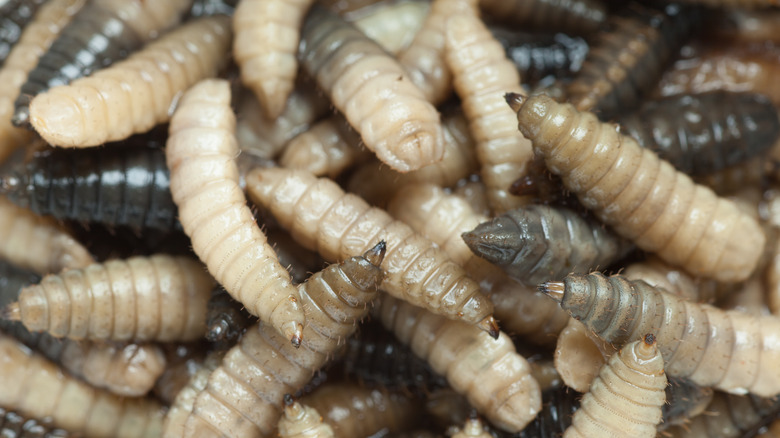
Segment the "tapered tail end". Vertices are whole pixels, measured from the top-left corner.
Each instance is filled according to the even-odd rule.
[[[384,259],[386,252],[386,243],[383,239],[379,242],[375,246],[364,253],[363,256],[366,259],[373,265],[379,267]]]
[[[500,332],[497,322],[492,315],[490,315],[482,320],[478,325],[480,329],[485,331],[494,339],[498,339]]]
[[[291,322],[285,327],[285,333],[284,333],[287,338],[291,339],[291,343],[295,348],[299,348],[302,342],[302,332],[303,328],[302,324]]]
[[[21,321],[21,316],[20,307],[18,302],[14,302],[1,309],[0,310],[0,319],[3,319],[11,321]]]
[[[538,290],[556,301],[560,303],[563,299],[565,288],[564,282],[557,282],[553,281],[543,283],[538,286]]]
[[[518,112],[525,101],[526,97],[518,93],[509,92],[504,95],[505,99],[508,104],[514,112]]]

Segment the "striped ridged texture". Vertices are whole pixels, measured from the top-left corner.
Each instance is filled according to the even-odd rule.
[[[428,361],[434,371],[446,377],[451,387],[468,398],[469,403],[496,426],[510,432],[518,432],[531,422],[541,408],[541,393],[538,384],[530,373],[530,366],[524,358],[516,353],[514,345],[506,334],[501,333],[497,339],[493,339],[471,326],[436,315],[389,296],[384,296],[374,312],[385,327],[393,331],[401,342],[410,346],[416,355]]]
[[[0,197],[0,257],[24,269],[28,269],[42,275],[49,273],[59,272],[65,269],[82,268],[94,262],[93,258],[85,248],[53,220],[39,216],[26,209],[14,205],[4,197]]]
[[[710,189],[699,185],[648,150],[640,147],[634,140],[619,133],[612,124],[600,123],[592,113],[578,111],[571,105],[557,103],[549,97],[541,95],[525,99],[508,95],[507,99],[518,112],[519,129],[533,141],[536,153],[542,155],[550,171],[561,176],[565,186],[579,197],[580,202],[618,234],[633,241],[639,248],[656,253],[667,262],[680,266],[694,274],[713,278],[725,282],[745,280],[757,266],[766,238],[756,220],[740,210],[733,201],[718,197]]]
[[[44,420],[43,421],[33,418],[29,418],[12,411],[0,407],[0,434],[5,438],[69,438],[75,435],[63,429],[56,429],[50,426],[50,421]]]
[[[599,375],[591,385],[589,392],[585,394],[580,403],[580,407],[572,418],[572,424],[564,433],[563,438],[610,437],[655,438],[656,430],[662,418],[662,407],[666,401],[665,392],[667,381],[664,371],[664,361],[658,347],[652,342],[648,343],[643,339],[627,345],[617,354],[613,355],[606,366],[602,367]],[[647,335],[653,342],[652,335]]]
[[[499,27],[490,27],[491,32],[504,48],[508,58],[514,63],[524,81],[533,87],[546,77],[567,78],[578,72],[589,49],[588,43],[582,37],[572,37],[563,33],[549,34],[540,34],[506,29]]]
[[[480,6],[491,16],[501,21],[513,24],[524,29],[530,29],[546,31],[560,31],[570,34],[587,34],[603,26],[607,16],[606,6],[600,0],[480,0]]]
[[[157,36],[158,32],[178,23],[185,9],[189,7],[191,0],[171,0],[160,2],[136,0],[90,0],[64,29],[51,46],[41,57],[23,85],[20,93],[15,102],[14,125],[20,126],[29,124],[29,102],[35,95],[57,85],[65,85],[78,78],[90,75],[94,72],[128,56],[130,52]]]
[[[287,270],[279,264],[277,257],[246,204],[246,199],[239,185],[239,172],[235,161],[239,153],[235,134],[235,116],[230,106],[230,86],[225,80],[205,80],[195,86],[183,96],[170,124],[170,134],[166,149],[167,162],[170,170],[172,198],[179,208],[179,218],[185,232],[191,239],[193,249],[219,283],[252,314],[270,324],[290,339],[299,342],[304,316],[299,304],[300,298]]]
[[[450,17],[446,27],[446,60],[453,73],[454,88],[461,99],[463,108],[476,143],[477,156],[481,165],[481,178],[488,190],[488,200],[494,212],[500,213],[527,203],[527,198],[512,196],[508,190],[514,181],[525,175],[528,164],[533,158],[531,143],[517,129],[514,114],[502,103],[504,92],[524,93],[520,83],[521,79],[513,63],[507,59],[504,49],[475,14],[458,14]]]
[[[566,88],[569,100],[577,109],[594,111],[603,120],[608,120],[619,112],[638,106],[641,98],[659,79],[670,58],[685,41],[699,21],[699,11],[673,4],[660,11],[633,3],[624,14],[611,16],[606,31],[599,34],[597,40],[593,42],[580,72]]]
[[[356,329],[356,322],[368,314],[368,305],[375,297],[384,275],[380,265],[385,247],[378,245],[362,257],[353,257],[340,264],[335,264],[313,275],[309,280],[298,287],[307,322],[303,332],[303,343],[297,349],[270,327],[261,323],[248,329],[237,345],[229,350],[219,367],[209,376],[207,385],[195,398],[191,412],[185,421],[183,409],[178,410],[176,420],[166,423],[166,436],[213,436],[254,437],[271,436],[282,412],[284,394],[291,394],[306,384],[318,369],[330,359],[338,348]]]
[[[156,256],[111,261],[44,277],[39,284],[22,289],[17,305],[8,306],[7,310],[16,315],[30,331],[47,331],[56,337],[68,337],[74,339],[88,339],[184,341],[197,339],[205,335],[205,313],[213,282],[199,262],[186,257]]]
[[[710,306],[686,301],[662,290],[656,289],[642,281],[630,281],[620,276],[605,277],[600,272],[587,275],[570,275],[565,278],[561,306],[582,322],[601,339],[618,346],[640,338],[647,333],[655,334],[666,364],[666,373],[672,377],[684,377],[697,384],[739,394],[750,392],[763,397],[769,397],[780,394],[780,368],[776,366],[780,357],[780,349],[776,337],[780,330],[780,318],[773,316],[753,316],[737,310],[724,311]]]
[[[35,129],[49,144],[70,147],[87,147],[127,138],[134,133],[146,132],[154,126],[169,120],[171,107],[178,95],[202,79],[215,76],[226,63],[232,37],[229,17],[216,16],[192,21],[161,37],[126,59],[85,78],[78,79],[65,86],[58,86],[36,96],[30,104],[30,122]]]
[[[333,181],[323,178],[318,179],[306,172],[275,168],[253,170],[247,177],[247,189],[251,199],[269,210],[283,227],[304,247],[316,250],[328,261],[332,262],[366,250],[381,240],[386,240],[388,249],[384,268],[388,274],[382,289],[390,294],[449,318],[479,325],[483,330],[495,332],[495,321],[492,316],[492,303],[480,291],[478,284],[427,239],[416,233],[407,225],[394,219],[383,210],[371,207],[359,197],[345,192]]]
[[[0,357],[4,358],[0,365],[0,405],[17,410],[23,414],[38,418],[51,417],[53,425],[90,437],[149,438],[160,436],[164,411],[159,403],[150,399],[124,398],[92,387],[65,374],[53,364],[12,339],[0,335]]]
[[[652,150],[679,170],[692,175],[719,171],[742,163],[762,154],[771,148],[780,134],[780,122],[777,109],[764,95],[749,93],[736,93],[724,91],[696,94],[687,94],[656,100],[645,101],[637,111],[617,118],[622,133],[635,139],[642,146]]]
[[[33,19],[24,29],[22,34],[7,57],[0,73],[0,103],[0,162],[4,161],[15,149],[28,141],[33,135],[27,130],[14,127],[10,122],[14,111],[13,104],[28,74],[35,66],[40,56],[46,51],[56,38],[59,33],[79,10],[86,0],[50,0],[38,10]]]
[[[62,220],[66,219],[80,221],[84,223],[96,222],[109,226],[128,226],[139,232],[150,229],[171,232],[179,227],[176,206],[171,197],[169,185],[169,174],[165,159],[165,151],[161,148],[146,146],[149,136],[132,137],[122,145],[110,143],[103,148],[92,148],[81,150],[69,150],[57,149],[33,158],[13,168],[3,177],[4,190],[8,198],[16,204],[28,208],[37,214],[49,215]],[[153,135],[162,145],[165,139],[159,131]]]
[[[282,113],[289,95],[293,88],[298,68],[297,55],[301,24],[313,0],[241,0],[232,19],[236,36],[233,46],[233,51],[236,61],[241,68],[242,82],[254,92],[269,119],[274,119]]]
[[[2,67],[13,46],[17,43],[25,27],[33,18],[38,9],[46,0],[7,0],[4,5],[0,8],[0,68]]]
[[[400,64],[378,45],[353,26],[329,11],[315,5],[305,21],[302,32],[300,56],[302,65],[317,81],[320,87],[330,96],[334,106],[342,112],[350,123],[360,134],[367,148],[373,151],[384,163],[401,172],[411,171],[441,160],[444,153],[443,134],[438,111],[426,100],[424,95],[410,80]]]
[[[705,414],[692,418],[685,424],[671,428],[666,431],[670,438],[736,438],[754,435],[760,425],[765,424],[772,418],[776,418],[780,411],[780,399],[764,399],[753,396],[740,396],[722,393],[716,393],[712,401],[708,406]]]

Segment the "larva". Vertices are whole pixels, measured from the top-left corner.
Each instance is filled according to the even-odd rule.
[[[333,179],[337,177],[347,168],[368,158],[366,152],[362,147],[359,135],[339,116],[333,116],[314,124],[311,128],[292,139],[286,146],[279,159],[279,164],[283,167],[306,170],[317,176],[328,176]]]
[[[507,190],[514,180],[522,176],[533,155],[530,141],[516,130],[513,114],[500,104],[503,93],[508,90],[518,93],[523,93],[520,83],[520,78],[513,64],[507,59],[503,49],[476,15],[458,14],[448,18],[446,30],[446,61],[453,73],[454,88],[463,102],[463,108],[476,143],[477,157],[481,165],[482,180],[488,189],[488,200],[494,212],[499,213],[523,204],[527,200],[510,195]]]
[[[547,96],[539,95],[527,98],[508,94],[507,101],[518,113],[519,130],[533,140],[536,153],[542,155],[549,169],[562,177],[565,186],[577,195],[581,203],[618,234],[633,241],[639,248],[656,253],[667,262],[680,266],[692,273],[726,282],[740,281],[748,277],[755,268],[765,242],[764,233],[754,219],[739,210],[733,202],[717,197],[711,190],[693,183],[690,178],[636,143],[633,139],[619,134],[613,125],[600,123],[592,113],[578,111],[570,104],[559,104]]]
[[[780,122],[777,109],[765,96],[759,94],[717,91],[694,95],[686,94],[658,100],[645,101],[636,112],[618,117],[622,133],[632,137],[642,146],[652,150],[679,170],[692,175],[713,172],[739,164],[768,150],[780,135]]]
[[[150,136],[145,134],[117,144],[109,144],[105,147],[82,150],[67,150],[55,149],[11,168],[2,178],[2,190],[11,201],[40,215],[49,215],[61,219],[103,223],[109,227],[126,226],[140,233],[144,228],[170,232],[179,228],[176,206],[171,197],[169,187],[169,173],[166,164],[164,150],[153,146],[156,141],[164,145],[165,137],[161,136],[162,131],[156,131]]]
[[[22,86],[14,104],[15,109],[12,121],[15,126],[29,125],[29,103],[34,96],[57,85],[65,85],[78,78],[86,76],[123,58],[143,44],[157,37],[158,33],[178,23],[183,13],[191,4],[193,0],[179,0],[160,2],[155,2],[112,0],[91,0],[80,10],[43,55]]]
[[[713,388],[702,387],[691,382],[686,379],[675,378],[667,376],[669,383],[666,388],[666,402],[662,408],[663,422],[658,426],[658,430],[665,430],[670,427],[681,424],[685,425],[693,418],[703,414],[707,414],[706,410],[713,400],[714,394]]]
[[[447,429],[448,433],[452,431],[454,425],[461,424],[474,413],[475,415],[475,410],[465,396],[459,393],[448,385],[447,387],[439,388],[426,395],[425,404],[426,424],[436,426],[440,429]]]
[[[395,55],[409,47],[427,18],[430,10],[430,2],[414,0],[416,1],[381,3],[369,8],[366,14],[361,14],[353,19],[350,15],[348,19],[367,36],[378,43],[384,50]]]
[[[335,437],[334,432],[330,425],[324,422],[322,417],[317,410],[294,400],[290,394],[285,394],[284,399],[285,406],[283,415],[280,419],[277,428],[279,438],[331,438]]]
[[[14,111],[13,103],[29,73],[34,67],[42,53],[51,45],[59,33],[84,4],[86,0],[54,0],[48,2],[39,9],[30,23],[26,26],[18,40],[8,55],[0,71],[0,98],[0,162],[5,160],[15,149],[28,141],[33,136],[28,130],[16,128],[10,123]]]
[[[315,6],[304,21],[299,57],[303,66],[317,81],[320,87],[329,94],[334,105],[342,113],[361,136],[367,148],[377,154],[378,158],[398,171],[403,172],[414,170],[442,159],[444,151],[442,130],[438,112],[424,97],[420,90],[411,82],[401,66],[380,47],[351,25],[319,6]]]
[[[309,277],[312,272],[316,272],[327,266],[326,262],[315,252],[302,247],[290,237],[288,233],[281,229],[272,229],[268,228],[267,233],[268,241],[272,246],[278,257],[281,265],[287,268],[294,283],[302,283]]]
[[[493,26],[490,30],[494,37],[501,43],[504,48],[508,59],[514,63],[524,81],[532,86],[547,77],[565,78],[577,73],[580,69],[589,49],[587,42],[582,37],[573,37],[563,33],[549,34],[537,34],[510,30],[506,28]]]
[[[571,424],[573,414],[579,407],[579,401],[582,394],[567,387],[564,386],[542,392],[543,408],[534,420],[525,428],[516,435],[516,438],[559,438]]]
[[[39,7],[43,4],[45,0],[7,0],[0,10],[0,68],[2,67],[12,48],[18,41],[25,27],[33,18]]]
[[[274,119],[283,112],[286,100],[293,88],[298,68],[296,56],[300,34],[300,29],[306,14],[314,0],[296,0],[292,1],[272,0],[241,0],[233,17],[233,25],[236,35],[233,44],[233,53],[236,61],[240,67],[242,82],[254,92],[269,119]],[[264,40],[264,44],[257,43]]]
[[[531,205],[510,210],[462,234],[462,238],[471,251],[482,258],[502,268],[509,276],[526,285],[534,285],[547,280],[557,280],[572,272],[583,273],[593,269],[604,268],[626,255],[634,247],[631,243],[619,237],[596,221],[583,218],[581,214],[573,210],[541,205]]]
[[[568,323],[558,336],[554,353],[554,359],[555,367],[566,386],[580,392],[586,392],[602,367],[606,364],[608,358],[614,354],[617,350],[613,345],[598,338],[582,323],[571,317]]]
[[[24,269],[28,269],[40,274],[55,273],[67,269],[84,267],[94,262],[89,252],[60,226],[50,219],[39,216],[26,209],[14,205],[4,197],[0,197],[0,257]]]
[[[629,265],[622,271],[622,275],[632,280],[642,280],[653,286],[661,288],[688,301],[703,303],[711,303],[732,291],[734,285],[720,284],[713,280],[697,278],[678,268],[671,266],[657,258],[653,257],[647,260]]]
[[[669,437],[674,438],[684,437],[695,438],[731,438],[755,436],[756,432],[772,418],[776,418],[780,410],[780,399],[764,399],[753,396],[740,396],[718,392],[716,392],[705,413],[695,417],[684,424],[670,428],[666,432]]]
[[[654,288],[643,281],[630,281],[620,276],[605,277],[600,272],[587,275],[569,275],[561,282],[546,282],[539,288],[558,302],[574,317],[580,320],[601,339],[619,346],[652,331],[658,337],[660,349],[666,363],[666,374],[675,377],[684,377],[701,386],[710,386],[725,391],[744,394],[748,392],[767,397],[780,394],[780,370],[773,365],[777,359],[777,337],[780,332],[780,318],[769,316],[756,316],[737,311],[725,311],[705,305],[688,302],[662,290]]]
[[[568,314],[543,294],[535,289],[510,281],[500,283],[493,290],[490,298],[495,308],[495,314],[501,321],[502,330],[513,336],[522,336],[525,340],[538,345],[546,345],[555,344],[557,336],[566,326],[570,318]]]
[[[748,187],[759,187],[766,184],[768,175],[772,166],[765,154],[751,159],[745,162],[709,174],[696,176],[693,180],[698,184],[704,185],[710,188],[717,194],[722,196],[734,194],[736,190],[742,189]]]
[[[271,324],[295,344],[299,344],[304,316],[299,304],[299,294],[291,283],[289,274],[278,262],[277,258],[246,204],[246,199],[238,183],[239,176],[236,161],[238,150],[234,133],[235,117],[230,107],[230,86],[225,80],[205,80],[194,86],[182,97],[170,123],[170,132],[166,150],[167,163],[170,170],[172,197],[179,209],[179,219],[185,232],[191,239],[193,250],[206,265],[213,276],[231,295],[245,306],[248,312]]]
[[[462,429],[461,429],[451,437],[455,438],[492,438],[492,435],[486,430],[481,421],[477,418],[469,418],[465,423]]]
[[[18,302],[8,306],[2,311],[6,319],[20,320],[29,331],[47,331],[55,337],[68,337],[72,339],[151,340],[192,340],[204,336],[206,306],[214,283],[201,264],[187,257],[175,257],[157,255],[149,257],[135,257],[125,260],[117,260],[66,271],[58,275],[46,275],[39,284],[21,289]]]
[[[376,312],[383,325],[394,332],[401,342],[410,346],[416,355],[428,361],[434,371],[446,377],[451,387],[468,398],[469,402],[498,427],[510,432],[518,432],[534,418],[541,408],[541,394],[537,383],[530,374],[530,368],[526,360],[517,353],[509,337],[501,332],[497,340],[491,340],[485,333],[481,333],[472,326],[436,315],[384,294]]]
[[[626,436],[655,438],[656,428],[662,418],[662,407],[665,402],[665,389],[667,381],[664,371],[664,359],[653,335],[648,333],[643,339],[626,345],[602,369],[581,401],[579,410],[573,414],[572,424],[564,433],[563,438],[590,437],[617,437]]]
[[[407,393],[422,394],[430,393],[435,387],[446,387],[446,382],[442,377],[433,372],[428,364],[413,354],[408,347],[399,343],[395,338],[380,327],[368,327],[364,324],[361,328],[361,335],[348,340],[339,362],[334,365],[333,370],[342,373],[348,379],[356,379],[361,385],[391,389],[397,389]]]
[[[270,120],[261,107],[259,101],[251,94],[245,93],[239,102],[237,113],[236,135],[240,150],[244,153],[248,153],[261,158],[270,159],[275,158],[287,143],[298,135],[304,133],[318,119],[327,113],[329,105],[328,100],[319,94],[313,85],[309,84],[310,80],[299,79],[289,97],[283,111],[276,119]]]
[[[393,196],[399,187],[415,183],[430,183],[445,187],[453,186],[460,180],[477,171],[478,167],[474,150],[474,140],[470,132],[467,121],[461,111],[452,111],[443,115],[442,124],[444,137],[445,151],[442,160],[411,172],[399,173],[377,161],[369,162],[359,167],[353,174],[348,185],[349,191],[361,196],[371,204],[379,206],[385,205]]]
[[[491,214],[487,201],[487,189],[477,175],[472,175],[458,181],[457,185],[452,190],[453,194],[459,197],[468,203],[474,211],[486,217]]]
[[[447,258],[444,252],[433,246],[431,242],[382,210],[371,207],[357,196],[345,193],[337,184],[327,179],[318,179],[306,172],[275,168],[253,170],[247,177],[247,190],[252,201],[268,209],[285,229],[289,230],[294,239],[306,248],[315,249],[329,262],[366,250],[380,240],[387,240],[388,250],[384,267],[387,275],[382,288],[388,293],[450,318],[477,325],[495,337],[499,333],[492,314],[492,305],[487,297],[481,294],[478,284],[467,276],[463,269]]]
[[[169,409],[165,416],[163,426],[163,435],[166,437],[180,437],[184,436],[184,430],[187,419],[192,412],[195,401],[197,397],[207,386],[209,377],[214,370],[220,366],[225,353],[224,351],[216,351],[209,354],[202,363],[196,365],[197,369],[193,373],[188,373],[190,377],[186,384],[177,391]]]
[[[561,376],[555,368],[553,360],[540,355],[536,355],[527,359],[531,368],[532,375],[539,385],[540,389],[544,391],[561,386],[562,384]]]
[[[408,429],[418,423],[422,412],[420,400],[385,390],[364,388],[358,385],[343,383],[322,386],[311,394],[302,398],[301,403],[305,404],[322,414],[325,423],[331,426],[336,436],[343,438],[358,438],[371,436],[383,430],[393,433]]]
[[[302,305],[306,313],[306,325],[303,330],[303,341],[299,349],[293,346],[268,325],[261,324],[249,328],[237,345],[229,350],[219,368],[212,372],[204,389],[196,397],[190,414],[184,422],[184,436],[207,434],[248,437],[269,436],[281,415],[283,394],[292,393],[311,379],[316,370],[323,366],[345,339],[355,331],[357,322],[368,313],[368,305],[375,297],[384,275],[380,266],[387,250],[382,241],[359,257],[353,257],[340,264],[334,264],[314,275],[299,287]]]
[[[699,20],[699,15],[695,10],[675,5],[667,5],[660,11],[632,3],[627,12],[609,18],[607,32],[602,32],[591,46],[580,72],[565,89],[572,104],[580,111],[595,111],[602,120],[610,119],[620,111],[637,106],[641,97],[655,84],[673,53],[681,46]]]
[[[238,302],[232,299],[228,293],[220,287],[213,290],[210,298],[208,302],[206,317],[206,339],[212,342],[231,342],[236,340],[247,328],[250,324],[250,319],[248,314],[243,310],[243,306]]]
[[[0,435],[6,438],[68,438],[75,435],[63,429],[56,429],[47,425],[48,421],[42,421],[24,416],[10,410],[0,408]]]
[[[482,0],[479,5],[489,14],[497,19],[529,30],[558,31],[576,34],[587,34],[602,27],[607,18],[606,6],[599,0],[518,0],[505,1],[496,0]]]
[[[49,144],[68,147],[88,147],[126,138],[133,134],[147,131],[156,125],[169,120],[171,107],[178,95],[201,79],[214,76],[226,62],[231,35],[229,17],[217,16],[191,21],[151,43],[125,60],[98,71],[88,77],[75,80],[68,85],[57,86],[37,95],[30,103],[30,123]]]
[[[409,75],[410,80],[422,91],[430,102],[436,105],[440,104],[452,94],[452,73],[445,60],[445,47],[446,41],[445,32],[447,20],[450,16],[461,13],[468,14],[477,14],[478,0],[436,0],[431,3],[430,10],[421,28],[415,36],[409,47],[398,55],[399,61]]]
[[[4,358],[0,372],[0,405],[37,418],[51,417],[54,425],[76,433],[97,437],[152,437],[161,435],[163,408],[152,399],[138,398],[123,398],[92,387],[73,378],[60,371],[56,366],[12,339],[2,336],[0,340],[0,357]]]

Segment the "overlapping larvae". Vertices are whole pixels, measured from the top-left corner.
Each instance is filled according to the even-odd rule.
[[[170,119],[171,108],[179,94],[202,79],[216,76],[226,62],[232,35],[229,17],[215,16],[191,21],[164,35],[127,59],[66,85],[54,87],[36,96],[30,103],[30,123],[49,144],[67,147],[89,147],[126,138],[135,133],[144,132]]]

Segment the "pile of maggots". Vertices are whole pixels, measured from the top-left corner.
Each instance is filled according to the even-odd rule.
[[[780,434],[780,145],[780,86],[780,10],[770,0],[663,2],[500,0],[315,1],[255,0],[0,0],[0,382],[0,435],[12,437],[106,436],[463,437],[645,436],[743,437]]]

